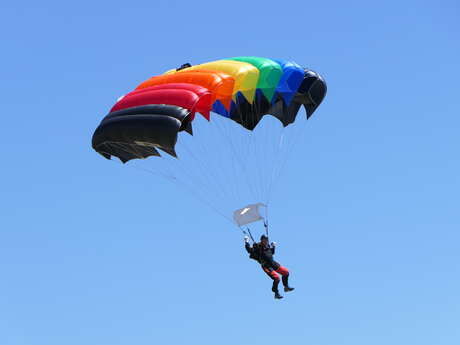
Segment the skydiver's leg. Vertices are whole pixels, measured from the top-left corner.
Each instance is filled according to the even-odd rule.
[[[279,293],[278,287],[279,285],[280,279],[277,273],[271,268],[262,266],[262,268],[267,275],[273,280],[272,289],[272,290],[275,294],[275,298],[280,299],[278,298],[282,298],[282,297]]]
[[[288,281],[289,275],[289,270],[286,268],[282,266],[281,266],[275,271],[278,273],[282,275],[282,282],[284,287],[284,291],[287,292],[294,290],[294,288],[289,287]]]
[[[289,273],[288,269],[282,266],[281,266],[275,271],[278,273],[282,275],[282,281],[284,287],[288,286],[288,283]]]

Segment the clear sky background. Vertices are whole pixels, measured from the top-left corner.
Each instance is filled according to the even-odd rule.
[[[391,344],[460,345],[460,218],[459,103],[460,53],[459,6],[457,1],[292,1],[286,2],[226,1],[73,1],[1,2],[0,93],[2,117],[0,188],[0,345],[144,345],[161,344],[232,345],[239,344],[386,345]],[[271,206],[272,238],[278,242],[277,258],[291,270],[294,292],[281,301],[273,300],[269,280],[243,250],[242,236],[223,219],[175,187],[159,179],[107,161],[91,150],[91,134],[116,98],[150,76],[187,62],[196,63],[237,55],[249,55],[288,58],[319,71],[325,78],[329,88],[327,97],[307,127]]]

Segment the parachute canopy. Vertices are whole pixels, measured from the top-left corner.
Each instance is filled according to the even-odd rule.
[[[253,131],[263,116],[269,114],[278,119],[284,127],[294,122],[300,107],[304,106],[308,119],[322,101],[326,92],[326,84],[322,77],[314,71],[302,68],[294,62],[256,57],[236,57],[192,66],[185,64],[179,68],[168,71],[162,75],[152,77],[141,83],[135,90],[120,98],[101,122],[93,134],[92,147],[106,158],[117,157],[123,162],[138,158],[145,158],[151,156],[161,156],[159,149],[176,158],[176,145],[179,132],[193,133],[192,125],[197,112],[211,122],[211,112],[236,123],[249,131]]]

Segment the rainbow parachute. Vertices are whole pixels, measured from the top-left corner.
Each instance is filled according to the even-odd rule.
[[[213,121],[211,114],[216,114],[233,121],[250,131],[254,130],[264,115],[270,114],[279,120],[284,127],[294,122],[299,109],[303,104],[308,119],[320,104],[326,94],[326,84],[320,75],[291,61],[278,60],[258,57],[236,57],[193,66],[187,64],[157,76],[152,77],[141,83],[135,90],[120,98],[104,118],[93,134],[92,147],[99,153],[109,159],[114,155],[124,162],[137,158],[145,158],[151,156],[160,156],[158,149],[176,157],[176,145],[179,132],[193,133],[192,126],[196,112],[208,120]]]

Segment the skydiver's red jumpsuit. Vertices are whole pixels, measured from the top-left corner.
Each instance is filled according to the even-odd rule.
[[[265,246],[260,242],[255,244],[251,247],[249,243],[245,243],[245,248],[250,255],[250,258],[254,259],[260,263],[263,270],[273,281],[272,290],[273,292],[278,293],[278,287],[280,280],[278,274],[282,275],[282,282],[285,287],[288,287],[288,281],[289,273],[288,269],[282,266],[272,258],[275,252],[275,247],[269,245]]]

